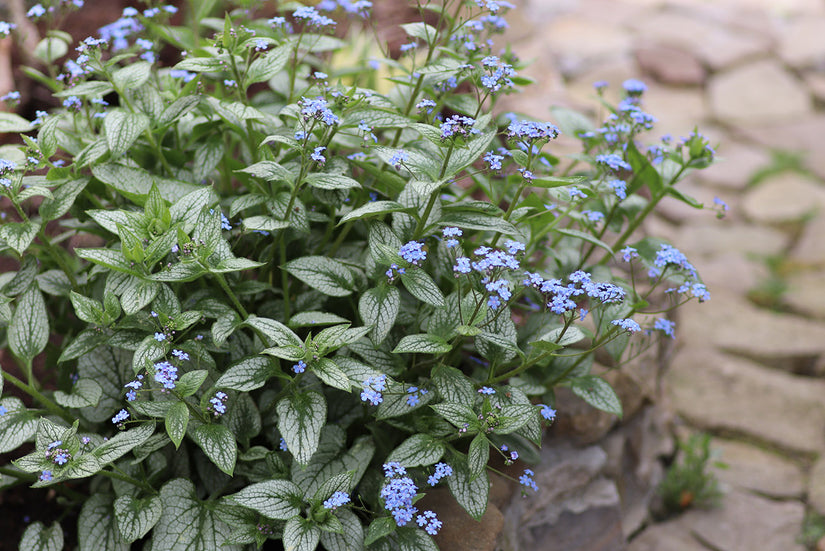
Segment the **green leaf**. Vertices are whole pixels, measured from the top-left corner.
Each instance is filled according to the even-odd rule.
[[[264,265],[264,262],[258,262],[243,258],[227,258],[220,261],[219,265],[209,268],[210,273],[224,273],[247,270],[260,267]]]
[[[398,531],[398,541],[399,551],[439,551],[438,547],[433,540],[431,536],[427,534],[424,530],[411,527],[406,529],[402,529]]]
[[[127,453],[147,440],[154,433],[155,425],[153,421],[148,423],[143,423],[132,429],[120,432],[94,449],[91,453],[95,455],[103,465],[114,461]]]
[[[97,406],[93,408],[85,408],[80,412],[84,419],[95,422],[109,422],[114,412],[118,411],[122,406],[125,390],[123,385],[134,377],[131,367],[131,353],[103,345],[97,345],[92,351],[80,354],[77,364],[77,370],[81,379],[85,378],[93,380],[101,386],[103,393]]]
[[[394,111],[375,108],[357,110],[349,113],[344,118],[343,126],[356,126],[362,121],[369,126],[376,128],[403,128],[411,124],[412,120]]]
[[[373,201],[353,210],[341,218],[338,225],[354,220],[366,218],[393,212],[412,210],[394,201]]]
[[[279,417],[278,422],[278,428],[286,442],[288,448],[299,464],[307,465],[318,446],[321,430],[326,421],[326,401],[321,393],[310,391],[306,391],[293,394],[285,397],[278,402],[276,409]]]
[[[336,314],[325,312],[309,311],[305,311],[296,314],[290,318],[288,325],[295,328],[302,327],[307,327],[347,323],[351,323],[351,321]]]
[[[313,495],[328,480],[338,474],[344,472],[354,471],[351,483],[353,487],[358,483],[365,472],[375,452],[375,446],[371,438],[367,436],[361,436],[356,438],[353,444],[348,450],[344,448],[346,437],[344,432],[339,426],[328,425],[322,428],[319,446],[306,467],[302,466],[297,463],[293,463],[291,475],[293,481],[304,491],[304,495]]]
[[[161,285],[156,281],[144,280],[133,276],[129,276],[125,287],[120,295],[121,305],[125,314],[130,315],[137,313],[154,300],[158,293]]]
[[[97,164],[92,167],[92,174],[99,180],[131,201],[138,205],[143,205],[152,185],[156,184],[164,200],[172,202],[194,191],[202,189],[193,184],[169,178],[164,178],[140,168],[117,162],[108,162],[101,164]]]
[[[473,477],[463,461],[456,461],[453,465],[453,475],[447,478],[448,487],[458,503],[476,520],[480,520],[486,511],[487,507],[490,486],[488,474],[485,469],[480,475]]]
[[[166,431],[176,448],[179,448],[187,429],[189,418],[189,411],[187,405],[181,401],[177,401],[167,411],[165,418],[165,425]]]
[[[594,126],[590,119],[584,115],[576,111],[566,108],[558,106],[551,107],[551,112],[557,122],[562,133],[568,136],[577,136],[582,132],[586,132],[594,130]]]
[[[164,512],[152,531],[152,550],[209,551],[241,551],[241,546],[228,544],[227,540],[231,533],[231,528],[217,517],[214,511],[215,503],[201,501],[198,497],[193,483],[185,479],[178,478],[168,482],[161,488],[160,497]]]
[[[402,338],[392,353],[412,353],[443,354],[448,352],[453,348],[450,344],[442,338],[438,336],[426,333],[422,334],[408,335]]]
[[[251,63],[247,71],[245,82],[248,84],[267,81],[285,68],[292,50],[291,44],[286,43],[268,51],[264,55],[257,58]]]
[[[322,256],[307,256],[290,261],[281,267],[287,271],[296,278],[327,295],[340,297],[350,295],[355,287],[355,280],[351,270],[337,260]]]
[[[262,387],[271,376],[274,375],[274,370],[270,359],[262,356],[253,356],[244,358],[233,364],[229,368],[215,383],[215,387],[247,392]]]
[[[582,231],[572,229],[560,228],[556,228],[554,231],[563,235],[576,238],[581,239],[597,246],[605,250],[612,255],[613,251],[610,245],[590,234]]]
[[[260,317],[251,314],[244,323],[244,325],[258,330],[270,339],[269,345],[273,344],[281,346],[288,345],[299,346],[303,346],[303,341],[290,329],[281,323],[273,319]]]
[[[390,534],[391,534],[397,530],[397,526],[392,517],[380,517],[373,520],[368,527],[368,532],[364,542],[367,545],[369,545]]]
[[[310,369],[321,381],[330,386],[348,392],[350,391],[351,383],[345,372],[338,367],[334,361],[328,358],[320,358],[310,364]]]
[[[46,37],[39,42],[33,51],[33,55],[44,63],[49,64],[64,56],[68,51],[68,45],[63,39],[56,37]]]
[[[64,537],[62,528],[58,522],[53,523],[48,529],[40,522],[35,522],[27,527],[23,534],[19,545],[19,549],[29,551],[62,551],[64,544]]]
[[[159,521],[163,512],[163,507],[160,495],[154,495],[141,499],[137,499],[129,495],[122,495],[114,501],[114,511],[118,529],[124,541],[131,543],[144,537]]]
[[[355,180],[346,176],[337,174],[319,173],[311,173],[306,177],[305,182],[309,185],[316,188],[330,190],[359,188],[362,186]]]
[[[426,303],[435,306],[442,306],[444,303],[444,295],[434,281],[424,270],[418,269],[408,269],[405,274],[401,274],[401,279],[405,287],[413,296]]]
[[[41,227],[39,223],[27,221],[25,222],[8,222],[0,227],[0,238],[4,241],[21,256],[30,245],[37,234]]]
[[[395,461],[406,467],[414,467],[432,465],[439,461],[446,451],[446,447],[443,442],[427,434],[416,434],[409,437],[391,452],[386,461]]]
[[[145,369],[150,373],[154,373],[153,365],[155,361],[160,359],[168,352],[167,345],[162,342],[158,342],[152,335],[148,335],[141,341],[132,358],[132,364],[133,372],[136,374]]]
[[[409,36],[420,39],[428,44],[432,44],[437,36],[438,32],[435,28],[423,22],[417,22],[400,25]]]
[[[81,551],[128,551],[130,546],[124,542],[117,528],[115,515],[113,513],[113,496],[103,493],[93,493],[85,501],[79,515],[78,522],[78,537]]]
[[[283,538],[284,548],[290,551],[314,551],[319,543],[320,533],[320,529],[308,520],[297,516],[288,520],[284,529]]]
[[[140,135],[144,131],[149,128],[149,120],[147,116],[141,113],[133,113],[115,109],[117,110],[110,110],[104,120],[104,127],[106,134],[107,144],[113,156],[117,157],[129,151],[135,141]]]
[[[565,332],[564,327],[558,327],[542,335],[537,341],[531,342],[531,346],[537,346],[545,350],[553,350],[572,345],[584,339],[585,335],[583,331],[574,325],[570,325]]]
[[[61,406],[73,408],[96,407],[99,402],[103,392],[101,387],[96,381],[86,378],[80,378],[73,384],[70,395],[60,390],[55,391],[54,396],[55,401]]]
[[[339,509],[334,513],[342,525],[342,532],[338,533],[326,531],[322,531],[320,537],[321,544],[329,551],[364,551],[364,531],[360,520],[350,509]]]
[[[499,412],[499,423],[493,431],[497,434],[508,434],[517,431],[532,421],[537,420],[537,411],[534,405],[528,404],[512,404],[504,405]]]
[[[473,426],[477,424],[477,418],[475,412],[468,405],[453,403],[441,403],[429,406],[441,416],[455,426],[463,429],[465,425]]]
[[[172,69],[183,70],[200,73],[203,72],[223,72],[226,61],[226,59],[217,56],[213,57],[188,57],[175,65]]]
[[[79,97],[97,97],[106,95],[114,90],[109,82],[99,81],[88,81],[70,87],[62,91],[54,93],[55,97],[68,97],[73,95]]]
[[[186,95],[177,99],[165,108],[156,122],[160,127],[165,126],[177,120],[181,117],[195,108],[200,102],[200,95]]]
[[[639,152],[634,143],[627,143],[626,156],[627,161],[631,166],[634,172],[632,180],[628,183],[627,190],[628,195],[634,193],[642,186],[647,186],[653,197],[658,197],[661,193],[664,187],[661,175],[649,161],[646,156]]]
[[[0,133],[14,133],[27,132],[31,130],[32,126],[30,122],[16,114],[4,112],[0,112]]]
[[[29,412],[21,400],[16,397],[5,397],[0,400],[0,404],[6,409],[6,414],[0,417],[0,453],[6,453],[15,450],[22,444],[34,436],[38,425],[37,418]]]
[[[243,169],[237,170],[236,172],[246,173],[262,179],[266,181],[271,182],[282,180],[288,182],[292,185],[295,177],[291,171],[274,161],[265,160],[253,164]]]
[[[486,437],[483,433],[478,433],[470,443],[468,454],[468,463],[470,478],[476,478],[485,472],[487,464],[489,460],[489,450],[490,444]]]
[[[15,312],[7,331],[8,344],[13,354],[28,363],[44,349],[47,343],[50,330],[47,311],[43,297],[36,284],[32,284],[22,295],[17,298]]]
[[[258,512],[268,518],[279,520],[287,520],[300,513],[303,492],[295,483],[289,480],[269,480],[247,486],[239,492],[228,497],[238,504]]]
[[[476,394],[471,380],[462,372],[456,368],[442,365],[437,365],[432,372],[432,381],[437,391],[445,402],[460,404],[473,404]]]
[[[364,292],[359,301],[359,313],[365,325],[373,325],[371,337],[375,344],[380,344],[386,337],[394,325],[400,308],[400,293],[396,287],[384,284]]]
[[[187,397],[192,395],[199,390],[208,375],[208,370],[203,369],[186,372],[182,375],[177,383],[175,388],[178,394],[182,397]]]
[[[273,355],[273,356],[290,361],[295,361],[304,360],[306,357],[306,352],[301,346],[287,345],[287,346],[267,348],[260,353],[264,354]]]
[[[194,229],[198,217],[208,205],[212,204],[217,201],[217,197],[211,187],[204,187],[188,193],[173,203],[169,210],[172,224],[180,224],[184,232],[188,234]]]
[[[72,291],[70,294],[70,299],[74,308],[76,316],[82,320],[93,324],[102,325],[103,311],[103,305],[98,301],[79,294]]]
[[[191,437],[207,456],[220,470],[232,477],[236,461],[237,453],[237,442],[233,434],[224,425],[214,424],[205,424],[197,427],[190,432]]]
[[[328,479],[313,493],[305,493],[304,496],[307,499],[313,499],[317,501],[323,501],[329,498],[335,493],[339,491],[348,493],[354,486],[352,483],[355,471],[346,471],[338,474]]]
[[[460,228],[494,232],[498,232],[507,235],[513,236],[519,234],[518,229],[512,224],[499,216],[489,215],[477,212],[463,212],[447,211],[438,223],[445,226],[455,226]]]
[[[119,91],[135,90],[141,87],[147,82],[151,75],[152,64],[146,61],[132,62],[122,68],[115,71],[111,77],[111,81]],[[111,111],[106,114],[106,120],[112,113]]]
[[[41,204],[39,208],[39,214],[45,222],[58,219],[64,215],[74,203],[77,196],[81,193],[88,183],[88,178],[82,178],[64,183],[53,192],[53,197],[45,199]]]
[[[254,231],[264,231],[271,232],[287,228],[291,225],[289,222],[282,220],[278,220],[270,216],[256,215],[258,216],[251,216],[243,220],[243,225],[247,230]]]
[[[571,389],[573,393],[581,398],[590,405],[600,410],[616,415],[621,418],[623,414],[621,402],[612,387],[604,380],[598,376],[590,375],[579,377],[571,380]]]

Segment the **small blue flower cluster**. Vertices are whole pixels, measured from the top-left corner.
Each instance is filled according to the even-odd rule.
[[[506,131],[509,139],[516,139],[522,141],[533,141],[549,139],[555,139],[560,133],[559,128],[548,122],[539,122],[527,120],[521,120],[513,118]]]
[[[496,393],[496,392],[493,388],[484,386],[478,390],[478,393],[485,395],[492,395]]]
[[[409,160],[409,153],[403,150],[399,150],[391,156],[387,163],[397,168],[405,162]]]
[[[483,157],[483,160],[488,163],[489,169],[498,171],[502,169],[502,163],[504,156],[496,154],[492,151],[488,151]]]
[[[155,381],[163,385],[164,389],[170,390],[175,388],[178,377],[177,371],[178,371],[177,367],[166,361],[154,363],[155,376],[154,377]]]
[[[226,402],[228,398],[227,394],[221,391],[217,391],[214,396],[210,398],[209,403],[211,404],[207,407],[207,411],[211,411],[216,418],[226,413]]]
[[[529,469],[525,469],[523,474],[519,478],[519,483],[524,486],[538,492],[538,487],[533,479],[535,473]]]
[[[300,360],[300,361],[292,366],[292,370],[295,374],[299,374],[305,372],[307,365],[303,360]]]
[[[406,273],[406,269],[398,266],[398,264],[393,263],[385,273],[390,283],[395,280],[396,275],[402,275]]]
[[[633,320],[628,318],[620,319],[612,320],[610,323],[630,333],[634,333],[640,331],[641,328],[637,322]]]
[[[555,419],[557,412],[549,406],[545,404],[537,404],[541,409],[540,414],[548,421],[552,421]]]
[[[125,409],[121,409],[112,419],[112,423],[121,427],[125,421],[129,417],[129,413]]]
[[[436,102],[430,99],[422,99],[416,106],[419,112],[426,111],[426,114],[431,114],[433,110],[437,105]]]
[[[451,466],[442,462],[440,462],[435,465],[435,470],[433,474],[429,476],[427,481],[430,486],[434,486],[438,484],[442,479],[453,474],[453,470]]]
[[[363,389],[360,395],[362,401],[368,402],[373,405],[379,405],[383,400],[382,392],[386,390],[386,376],[382,374],[382,375],[367,378],[362,384]]]
[[[445,121],[440,126],[442,140],[446,140],[451,138],[462,137],[466,138],[471,135],[479,134],[480,130],[474,127],[476,120],[470,117],[457,115],[453,115]]]
[[[675,322],[672,321],[665,318],[659,318],[654,321],[653,329],[663,332],[666,335],[675,338]]]
[[[137,397],[137,392],[142,388],[143,384],[143,380],[144,376],[142,374],[138,374],[135,380],[129,382],[123,386],[130,389],[125,396],[127,401],[134,401]]]
[[[459,242],[457,238],[463,235],[463,231],[456,227],[445,227],[442,231],[442,235],[445,240],[445,246],[448,248],[454,248],[458,246]]]
[[[328,17],[321,15],[315,8],[307,6],[302,6],[295,10],[292,15],[296,19],[303,20],[311,26],[316,28],[329,27],[334,27],[337,23]]]
[[[351,500],[349,494],[345,492],[341,491],[336,491],[332,496],[323,502],[323,507],[330,510],[334,510],[350,502]]]
[[[516,72],[511,65],[504,62],[496,56],[489,56],[482,59],[482,66],[489,73],[481,76],[481,85],[488,89],[490,93],[498,93],[503,87],[508,88],[512,88],[513,82],[510,77],[515,76]]]
[[[403,259],[413,265],[419,266],[427,257],[427,253],[423,248],[423,243],[416,241],[410,241],[400,247],[399,254]]]
[[[602,154],[596,156],[595,160],[598,164],[606,166],[615,171],[624,170],[632,170],[632,167],[622,159],[622,157],[616,154]]]
[[[592,282],[590,273],[579,270],[570,274],[567,279],[572,283],[564,284],[560,279],[551,279],[545,280],[540,274],[528,272],[522,284],[535,288],[545,296],[546,305],[553,313],[561,315],[579,308],[573,298],[586,296],[591,299],[597,300],[603,304],[615,304],[624,300],[626,293],[624,289],[612,283],[606,282]]]
[[[17,27],[17,24],[11,23],[4,21],[0,21],[0,38],[4,38],[8,36],[11,32],[11,31]]]
[[[366,0],[323,0],[316,5],[317,9],[329,12],[340,8],[349,15],[355,15],[366,18],[369,14],[369,10],[373,7],[373,2]]]
[[[413,500],[419,490],[411,478],[407,476],[406,469],[400,464],[396,462],[390,462],[383,465],[385,477],[389,479],[380,492],[381,497],[384,501],[384,508],[391,512],[393,518],[398,526],[405,526],[410,522],[419,510],[413,506]],[[437,534],[442,525],[433,511],[426,511],[417,517],[417,524],[422,527],[431,535]]]
[[[71,457],[71,455],[68,450],[61,448],[62,443],[61,439],[53,442],[51,442],[47,447],[45,454],[46,458],[61,466],[66,464]]]
[[[304,97],[297,103],[302,107],[301,112],[306,122],[312,119],[321,121],[328,126],[332,126],[339,123],[339,117],[333,113],[329,108],[329,104],[324,98],[319,96],[314,99],[308,99]]]
[[[407,397],[406,399],[407,403],[411,408],[419,404],[421,396],[428,393],[428,389],[419,388],[415,386],[410,386],[407,390]]]

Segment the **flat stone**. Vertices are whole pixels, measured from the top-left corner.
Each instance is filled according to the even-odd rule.
[[[723,292],[729,292],[741,297],[745,297],[749,291],[753,290],[762,282],[769,278],[770,273],[764,262],[755,261],[746,254],[724,253],[723,254],[707,257],[698,257],[691,261],[698,271],[703,281],[712,294]]]
[[[747,218],[759,223],[771,224],[798,220],[810,214],[825,210],[825,187],[819,182],[796,172],[789,171],[774,175],[760,182],[758,186],[748,191],[742,202],[742,209]]]
[[[705,222],[692,222],[681,227],[674,242],[676,246],[690,258],[694,255],[751,254],[762,256],[775,255],[787,249],[788,238],[784,234],[775,229],[749,224],[737,223],[726,219],[720,220],[712,219]]]
[[[711,78],[708,85],[708,92],[711,108],[715,116],[725,123],[743,126],[753,126],[766,123],[800,119],[810,115],[812,111],[812,101],[803,84],[776,61],[766,59],[757,61],[730,69]],[[773,140],[774,144],[783,142]]]
[[[630,49],[631,42],[629,33],[613,24],[598,22],[576,15],[566,15],[553,19],[544,29],[540,29],[544,37],[541,43],[558,59],[563,74],[568,77],[578,74],[590,64],[601,59],[615,57]]]
[[[704,127],[703,121],[707,118],[709,113],[704,94],[699,89],[681,88],[652,84],[644,95],[642,108],[657,118],[651,137],[659,135],[670,134],[677,137],[686,136],[698,125]]]
[[[808,504],[813,508],[821,515],[825,515],[825,455],[820,455],[819,459],[813,466],[809,474],[808,499]]]
[[[718,460],[727,465],[726,469],[712,468],[713,472],[721,482],[744,490],[754,491],[769,496],[779,498],[800,498],[805,490],[804,476],[799,466],[793,462],[778,455],[744,443],[728,440],[714,439],[711,444],[711,450],[719,453]]]
[[[789,275],[785,281],[787,289],[782,298],[793,310],[805,315],[820,319],[825,319],[825,286],[823,286],[823,276],[822,272],[807,271]]]
[[[708,548],[700,543],[683,523],[676,521],[670,521],[665,523],[655,524],[646,529],[629,543],[628,551],[708,551]]]
[[[717,162],[707,168],[697,172],[695,176],[699,180],[716,187],[738,190],[745,189],[752,175],[758,170],[771,165],[771,157],[764,149],[725,139],[718,149]]]
[[[504,527],[498,548],[514,551],[567,551],[579,549],[593,551],[620,551],[625,549],[621,525],[620,498],[614,483],[600,475],[607,458],[603,449],[597,446],[578,449],[563,443],[550,441],[540,450],[541,460],[534,468],[534,479],[541,491],[526,499],[516,494],[506,509]]]
[[[786,23],[778,34],[779,38],[779,54],[784,62],[796,68],[805,68],[820,65],[825,61],[825,41],[821,40],[825,33],[825,17],[799,17]]]
[[[666,392],[677,412],[697,427],[707,430],[735,432],[759,439],[788,450],[811,453],[825,451],[825,403],[822,399],[825,394],[825,381],[797,376],[761,366],[743,358],[731,356],[694,346],[677,354],[665,379]],[[714,325],[711,320],[706,320],[707,325]]]
[[[685,50],[663,46],[656,47],[640,47],[635,50],[636,61],[643,72],[652,76],[657,80],[666,84],[699,86],[705,81],[706,72],[703,66],[695,57]]]
[[[687,511],[677,522],[688,529],[699,539],[713,549],[728,551],[804,551],[805,547],[796,542],[804,515],[804,505],[800,502],[778,502],[743,492],[733,491],[724,495],[721,506],[717,509]]]
[[[737,129],[738,133],[757,143],[772,149],[780,143],[783,150],[802,152],[805,156],[805,164],[819,176],[825,178],[825,142],[822,138],[825,133],[825,115],[811,115],[802,120],[761,125],[753,128],[742,127]]]
[[[818,71],[814,70],[813,71],[809,71],[803,74],[803,79],[813,95],[820,103],[825,102],[825,75]]]
[[[434,537],[439,549],[449,549],[459,551],[494,551],[497,539],[501,532],[504,522],[503,514],[494,504],[489,503],[486,511],[480,520],[475,520],[458,504],[448,490],[440,488],[426,492],[427,496],[420,503],[419,508],[426,508],[434,511],[443,524],[438,534]]]
[[[742,32],[725,25],[699,17],[693,17],[688,11],[663,10],[638,18],[633,25],[638,34],[645,37],[645,41],[684,50],[692,53],[703,63],[715,71],[721,70],[747,58],[758,56],[769,51],[771,43],[764,34]]]
[[[598,107],[598,99],[593,87],[593,83],[599,81],[607,82],[608,86],[604,93],[606,100],[615,105],[620,101],[622,96],[622,83],[626,80],[632,78],[640,78],[639,72],[632,58],[629,54],[620,58],[601,62],[590,66],[582,72],[577,74],[568,84],[567,93],[571,99],[581,104]]]
[[[689,305],[680,309],[680,322],[677,328],[677,338],[680,331],[686,342],[710,344],[719,349],[756,359],[760,362],[789,370],[805,371],[803,364],[809,364],[825,353],[825,324],[798,316],[769,311],[755,307],[748,301],[722,293],[714,294],[711,288],[712,299],[706,303]]]
[[[825,267],[825,241],[822,237],[825,233],[825,215],[817,217],[806,225],[800,238],[795,245],[791,253],[791,258],[802,266],[813,268],[814,267]]]

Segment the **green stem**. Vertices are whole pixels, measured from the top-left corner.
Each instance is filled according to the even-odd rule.
[[[413,240],[420,238],[426,228],[426,224],[434,206],[439,197],[439,190],[432,191],[432,193],[424,212],[417,225],[413,236]],[[441,180],[446,172],[455,144],[454,140],[451,143],[441,167],[438,179]]]
[[[124,473],[113,471],[101,470],[96,473],[110,478],[120,480],[129,483],[146,491],[152,494],[157,494],[158,492],[152,486],[147,483],[134,478]]]
[[[61,407],[50,399],[41,393],[32,385],[24,382],[13,375],[6,370],[2,370],[2,375],[4,379],[34,399],[45,407],[50,412],[62,418],[70,424],[74,422],[75,418],[67,412]]]
[[[235,294],[231,289],[226,281],[225,276],[221,273],[213,273],[222,288],[232,302],[236,309],[242,316],[245,321],[248,317],[248,313],[247,312]]]

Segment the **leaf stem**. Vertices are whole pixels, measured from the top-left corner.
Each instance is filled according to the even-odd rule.
[[[31,385],[24,382],[13,375],[6,370],[2,370],[2,375],[4,379],[40,403],[50,412],[62,418],[70,424],[74,422],[75,418],[66,411],[60,406],[44,395]]]

